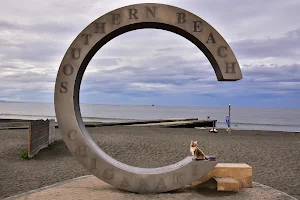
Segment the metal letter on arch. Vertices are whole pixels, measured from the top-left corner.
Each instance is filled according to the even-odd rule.
[[[166,30],[180,35],[191,41],[206,55],[212,66],[219,81],[233,81],[242,79],[241,71],[235,55],[227,43],[223,38],[212,26],[202,19],[195,15],[185,10],[170,5],[146,3],[131,5],[114,10],[97,19],[85,28],[75,39],[67,51],[61,63],[57,76],[55,88],[55,107],[56,115],[61,134],[67,146],[78,162],[88,169],[91,173],[107,183],[119,188],[129,191],[141,193],[156,193],[170,191],[187,185],[203,176],[211,170],[217,163],[208,161],[193,161],[190,156],[179,162],[171,165],[158,168],[140,168],[127,165],[123,163],[119,162],[108,155],[92,140],[82,120],[79,104],[79,93],[81,81],[85,70],[88,64],[97,51],[110,40],[121,34],[134,30],[148,28],[153,28]]]

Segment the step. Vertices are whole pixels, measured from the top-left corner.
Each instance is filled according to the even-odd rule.
[[[241,186],[240,182],[233,178],[229,177],[213,177],[217,183],[217,191],[224,191],[239,192],[240,186]]]

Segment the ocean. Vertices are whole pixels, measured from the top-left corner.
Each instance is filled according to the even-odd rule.
[[[140,120],[174,118],[197,118],[201,120],[206,120],[208,115],[212,119],[217,120],[216,128],[227,128],[225,120],[225,116],[228,115],[228,107],[210,107],[188,106],[167,106],[119,105],[82,104],[80,108],[83,116],[83,121],[88,122],[112,122],[138,120]],[[263,130],[296,132],[300,131],[300,109],[290,108],[241,108],[232,106],[231,107],[231,125],[232,129],[251,130]],[[32,103],[0,103],[0,118],[5,119],[29,119],[33,120],[40,119],[55,119],[55,112],[53,104]]]

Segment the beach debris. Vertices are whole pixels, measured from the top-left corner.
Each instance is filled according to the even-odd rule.
[[[213,128],[209,130],[209,132],[218,133],[217,128],[216,130],[213,126]]]
[[[210,155],[208,158],[209,161],[216,161],[216,156],[214,155]]]
[[[215,123],[213,121],[213,126],[211,130],[208,131],[211,132],[217,133],[218,132],[216,128],[215,130]]]

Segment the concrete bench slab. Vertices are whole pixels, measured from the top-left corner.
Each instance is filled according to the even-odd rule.
[[[252,186],[252,167],[244,163],[218,163],[211,171],[204,176],[199,179],[195,181],[191,184],[193,186],[201,184],[209,180],[214,177],[221,177],[219,178],[226,177],[230,177],[238,181],[241,185],[241,187],[246,188],[251,188]]]

